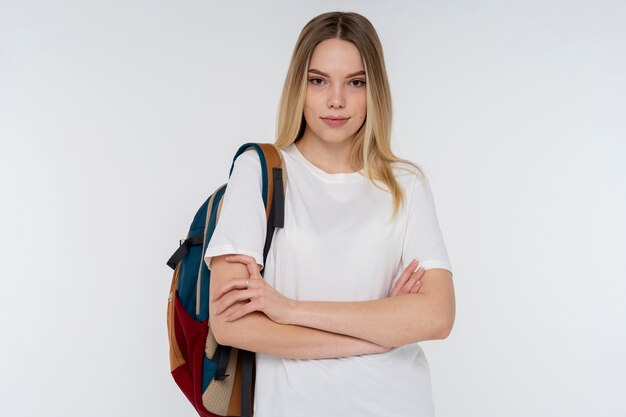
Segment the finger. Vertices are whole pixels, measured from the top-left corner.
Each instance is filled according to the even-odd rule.
[[[221,287],[217,289],[212,300],[215,301],[225,294],[235,289],[246,289],[246,284],[247,278],[234,278],[236,279],[231,279],[224,283]],[[249,282],[248,285],[249,288]]]
[[[253,301],[252,301],[241,307],[235,311],[229,314],[225,319],[225,321],[233,321],[238,319],[246,315],[258,310],[258,304]]]
[[[423,269],[420,267],[412,274],[410,278],[405,284],[400,291],[404,291],[406,294],[411,289],[416,282],[420,280],[423,274]]]
[[[220,314],[234,304],[241,301],[249,300],[255,297],[259,296],[259,290],[254,290],[251,289],[247,290],[240,290],[232,291],[224,296],[217,304],[216,302],[215,313],[216,315]]]
[[[400,290],[400,294],[405,294],[416,293],[420,287],[416,288],[415,287],[416,284],[421,281],[425,271],[421,266],[411,277],[407,282]]]
[[[259,267],[254,258],[253,258],[247,263],[247,267],[250,275],[250,279],[262,279],[264,278],[260,275],[259,268]]]
[[[225,259],[230,262],[246,262],[250,260],[255,258],[249,255],[239,254],[232,254],[228,256]]]
[[[248,271],[250,274],[250,278],[262,278],[259,272],[259,267],[254,257],[246,255],[235,254],[237,255],[232,255],[226,258],[227,261],[232,262],[237,262],[244,263],[247,267]]]
[[[399,294],[401,292],[402,288],[407,282],[410,278],[410,274],[406,275],[404,274],[403,273],[394,286],[394,287],[391,292],[391,296],[395,296]]]
[[[239,254],[235,254],[233,255],[229,255],[229,256],[225,258],[228,262],[237,262],[242,263],[248,266],[251,262],[252,263],[256,265],[256,261],[254,257],[247,255]]]
[[[422,282],[421,280],[418,280],[412,288],[411,287],[410,293],[413,294],[414,294],[418,293],[420,288],[421,288]]]
[[[425,270],[424,268],[420,266],[415,272],[415,274],[417,274],[419,279],[421,279],[425,272]]]
[[[411,289],[415,284],[418,280],[414,274],[407,282],[406,284],[402,286],[399,293],[402,294],[409,294]]]
[[[402,286],[406,284],[407,280],[411,277],[411,275],[415,270],[415,266],[417,265],[417,261],[413,260],[405,269],[401,275],[396,282],[390,294],[392,296],[398,295]]]

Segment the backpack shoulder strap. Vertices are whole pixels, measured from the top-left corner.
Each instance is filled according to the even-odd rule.
[[[284,227],[284,199],[287,183],[287,173],[282,155],[278,148],[274,144],[268,143],[244,143],[237,151],[232,161],[229,177],[232,173],[235,161],[242,153],[252,148],[258,153],[260,160],[262,175],[262,195],[265,208],[268,227],[272,226],[272,233],[274,227]],[[269,237],[271,242],[271,233]]]

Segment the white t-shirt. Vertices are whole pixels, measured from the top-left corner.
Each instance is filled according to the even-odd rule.
[[[428,180],[415,174],[415,168],[403,163],[392,163],[397,179],[405,194],[406,201],[393,223],[389,221],[393,209],[391,194],[374,186],[359,172],[330,174],[315,166],[302,155],[294,143],[281,150],[287,170],[284,228],[275,230],[264,271],[264,279],[280,293],[295,300],[340,301],[360,301],[386,298],[395,281],[414,257],[424,269],[443,268],[452,271],[446,248],[442,237]],[[418,343],[392,349],[384,353],[343,358],[311,360],[289,359],[262,354],[256,354],[256,377],[254,403],[254,417],[432,417],[434,413],[428,362]],[[231,253],[253,256],[259,265],[263,265],[263,252],[266,230],[265,210],[261,196],[261,170],[257,152],[249,149],[237,158],[224,196],[219,220],[205,254],[205,261],[210,269],[211,257]],[[398,167],[409,167],[410,172]]]

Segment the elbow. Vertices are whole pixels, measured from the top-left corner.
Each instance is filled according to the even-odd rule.
[[[456,307],[453,293],[451,297],[447,302],[442,302],[440,305],[441,307],[436,315],[436,318],[434,326],[435,339],[446,339],[450,335],[454,325],[456,313]]]
[[[227,327],[221,318],[211,315],[209,318],[209,327],[216,341],[219,345],[228,346],[232,346],[232,343],[228,334],[229,333]]]
[[[446,339],[450,334],[452,329],[452,325],[442,325],[436,330],[435,335],[435,339],[440,340]]]
[[[433,332],[434,339],[442,340],[447,338],[450,334],[454,325],[454,315],[449,317],[445,317],[438,321],[434,327]]]
[[[224,346],[229,346],[241,349],[250,350],[251,335],[254,333],[253,328],[259,325],[259,321],[258,317],[262,317],[269,321],[269,320],[263,313],[253,312],[244,317],[234,321],[224,321],[227,314],[223,313],[219,315],[210,314],[209,321],[209,327],[217,343]],[[245,303],[238,303],[239,307]]]
[[[431,340],[442,340],[447,338],[451,333],[453,326],[453,319],[442,318],[437,319],[433,319],[426,325],[422,324],[421,326],[414,329],[414,332],[409,333],[410,337],[406,338],[406,334],[402,337],[398,339],[396,337],[389,340],[374,342],[383,346],[395,347],[399,347],[407,344]]]

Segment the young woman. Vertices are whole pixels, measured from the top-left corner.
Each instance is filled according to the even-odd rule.
[[[356,13],[332,12],[315,17],[303,29],[295,46],[282,94],[275,143],[283,157],[289,177],[285,197],[285,226],[276,231],[264,266],[262,256],[266,230],[265,210],[261,196],[261,171],[257,152],[245,152],[236,161],[223,200],[220,218],[204,257],[211,272],[210,294],[212,298],[210,324],[219,343],[257,352],[254,417],[310,417],[353,416],[428,417],[434,414],[428,364],[418,341],[447,338],[454,323],[455,303],[451,267],[439,226],[428,180],[414,163],[394,156],[390,148],[392,106],[382,49],[376,31],[366,18]]]

